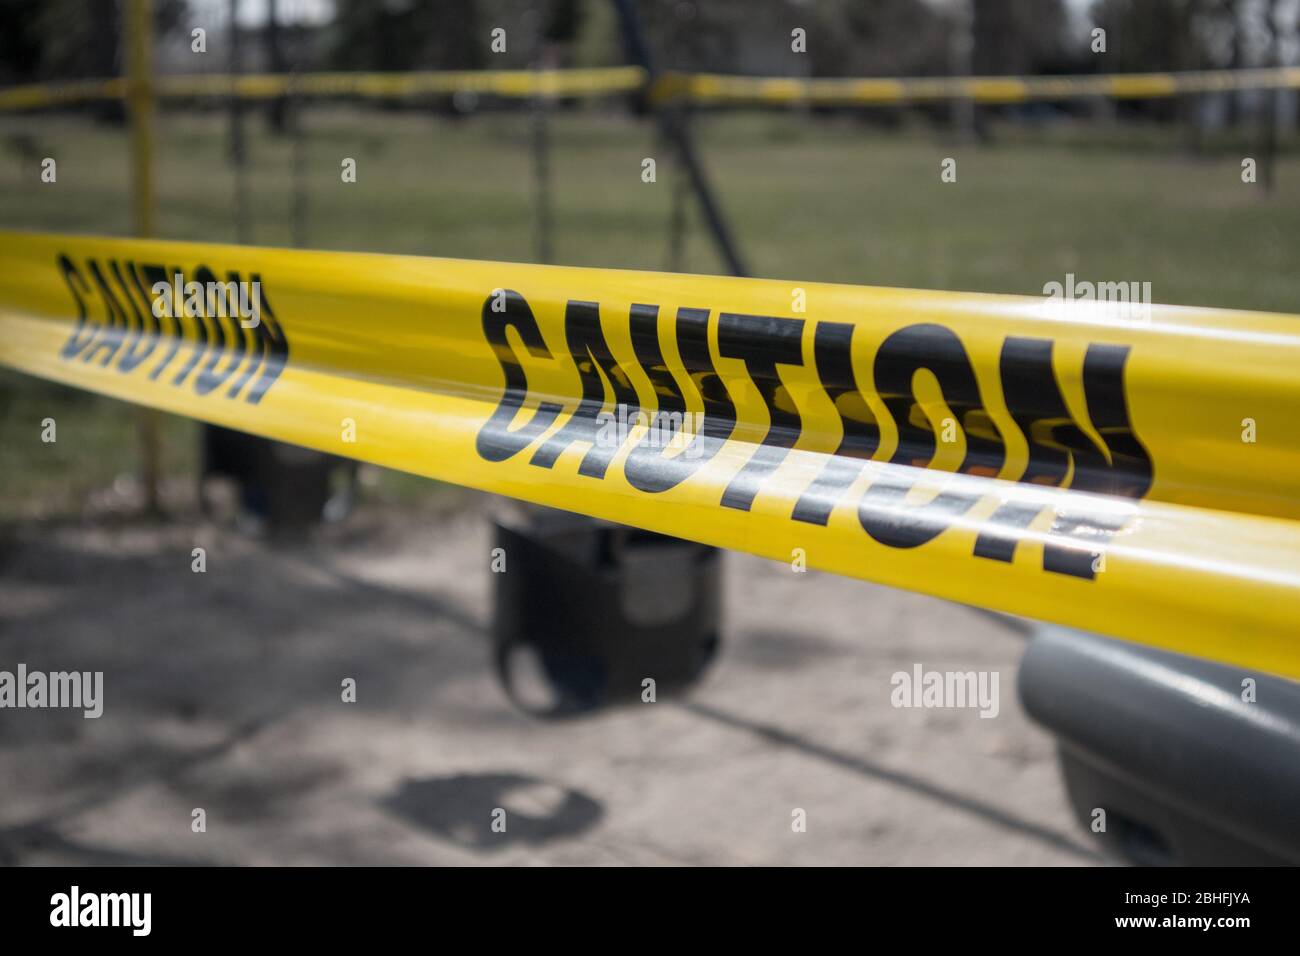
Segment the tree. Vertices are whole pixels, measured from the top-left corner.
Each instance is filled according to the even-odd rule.
[[[375,70],[400,71],[422,69],[481,69],[487,65],[487,32],[480,22],[479,4],[473,0],[426,0],[420,3],[397,4],[382,0],[351,0],[340,4],[332,30],[333,38],[328,55],[332,66],[344,70]]]
[[[974,49],[973,54],[973,72],[980,75],[1028,75],[1044,72],[1053,72],[1052,66],[1068,56],[1064,48],[1067,16],[1062,0],[972,0]]]

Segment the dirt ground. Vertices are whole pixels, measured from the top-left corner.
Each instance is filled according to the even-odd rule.
[[[952,604],[734,554],[726,555],[724,652],[708,676],[687,699],[638,705],[575,721],[542,723],[512,710],[488,668],[489,499],[462,494],[447,514],[424,518],[371,506],[305,545],[278,548],[191,516],[156,525],[121,519],[19,525],[0,545],[0,668],[103,670],[105,715],[94,721],[68,710],[0,710],[0,864],[904,864],[1087,865],[1102,862],[1070,816],[1050,737],[1025,719],[1013,687],[1027,633],[1018,623]],[[925,668],[1000,672],[1001,714],[983,720],[975,710],[896,709],[890,705],[890,675],[920,662]],[[357,702],[343,703],[339,687],[346,676],[357,680]],[[191,572],[193,547],[206,548],[207,573]],[[506,809],[506,832],[492,832],[492,810]],[[206,832],[191,832],[193,809],[206,813]],[[791,829],[796,807],[806,813],[806,833]]]

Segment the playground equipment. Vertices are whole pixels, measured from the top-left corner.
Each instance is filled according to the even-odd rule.
[[[617,3],[634,66],[610,71],[450,74],[151,77],[145,31],[148,3],[132,0],[131,77],[66,87],[0,91],[0,108],[40,108],[92,97],[128,97],[132,118],[137,241],[0,232],[0,361],[27,372],[207,422],[204,472],[234,476],[246,506],[276,527],[299,529],[320,516],[338,459],[369,461],[516,498],[546,508],[496,530],[508,572],[495,577],[494,661],[511,699],[540,716],[566,716],[692,686],[717,651],[721,617],[718,548],[735,548],[1127,640],[1125,644],[1048,634],[1032,643],[1021,680],[1027,710],[1062,738],[1067,781],[1085,824],[1096,807],[1110,808],[1109,840],[1129,859],[1173,862],[1294,860],[1297,730],[1294,683],[1300,669],[1294,622],[1300,612],[1300,328],[1297,317],[1160,307],[1133,323],[1094,300],[1064,313],[1045,300],[145,240],[153,233],[151,121],[154,97],[381,97],[467,90],[534,100],[539,260],[549,260],[545,98],[634,94],[657,118],[724,260],[738,277],[745,268],[689,135],[690,108],[731,103],[865,105],[958,97],[989,103],[1088,96],[1175,96],[1228,89],[1300,87],[1296,69],[1116,77],[797,81],[657,73],[627,3]],[[172,273],[263,283],[266,307],[250,328],[214,299],[159,314],[153,287]],[[306,244],[306,195],[299,178],[294,205],[295,243]],[[1243,680],[1256,681],[1263,707],[1237,705]],[[1267,446],[1244,438],[1257,417],[1269,421]],[[360,310],[373,317],[363,340],[351,320]],[[295,168],[300,170],[305,133],[296,122]],[[1264,781],[1259,792],[1243,793],[1236,780]],[[938,389],[921,395],[916,373]]]

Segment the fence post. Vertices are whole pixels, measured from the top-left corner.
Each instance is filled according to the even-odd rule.
[[[231,82],[229,105],[230,138],[229,143],[230,155],[234,176],[234,200],[236,240],[239,244],[248,244],[251,238],[248,219],[247,184],[246,166],[247,150],[243,117],[243,103],[236,89],[236,84],[242,68],[238,21],[239,0],[229,0],[228,66]]]
[[[128,106],[130,119],[133,219],[133,231],[142,238],[155,236],[156,219],[153,172],[154,144],[154,93],[152,79],[153,0],[130,0],[127,28]],[[161,465],[160,415],[156,410],[142,409],[138,413],[140,439],[141,475],[146,511],[152,515],[160,512],[159,486]]]

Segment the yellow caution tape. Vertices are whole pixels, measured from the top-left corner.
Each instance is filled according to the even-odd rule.
[[[236,96],[242,99],[265,99],[291,95],[311,97],[353,96],[367,98],[394,98],[467,92],[510,98],[607,96],[639,90],[645,85],[645,72],[639,67],[532,71],[418,71],[394,73],[346,73],[248,74],[233,77],[227,74],[172,75],[156,77],[152,84],[153,94],[164,99],[175,99]],[[31,85],[0,89],[0,112],[50,107],[91,100],[120,98],[126,95],[127,81],[119,79]]]
[[[1145,305],[1139,290],[1064,282],[1052,297],[1027,298],[404,257],[0,232],[0,361],[29,373],[187,416],[427,476],[674,535],[1299,678],[1300,674],[1300,316]]]
[[[988,104],[1098,97],[1138,99],[1230,90],[1300,88],[1300,67],[1170,73],[1124,74],[1041,77],[785,78],[669,73],[656,78],[650,95],[657,102],[683,98],[700,104],[762,104],[881,105],[965,98]],[[541,71],[423,71],[383,73],[221,74],[158,76],[152,84],[154,94],[163,99],[226,97],[265,99],[283,96],[389,98],[470,92],[507,98],[609,96],[644,89],[648,74],[639,66]],[[0,89],[0,112],[54,107],[91,100],[123,98],[127,92],[126,79],[112,79],[30,85]]]
[[[1036,100],[1061,100],[1094,97],[1125,98],[1155,98],[1226,90],[1300,88],[1300,67],[1166,73],[1090,75],[1043,77],[948,77],[859,79],[851,78],[772,78],[702,74],[666,76],[657,81],[653,94],[656,102],[681,97],[700,104],[752,104],[877,105],[967,98],[981,103],[1002,104]]]
[[[0,88],[0,112],[45,108],[69,105],[96,100],[123,98],[126,94],[127,82],[123,77],[109,80],[97,80],[39,84]]]

